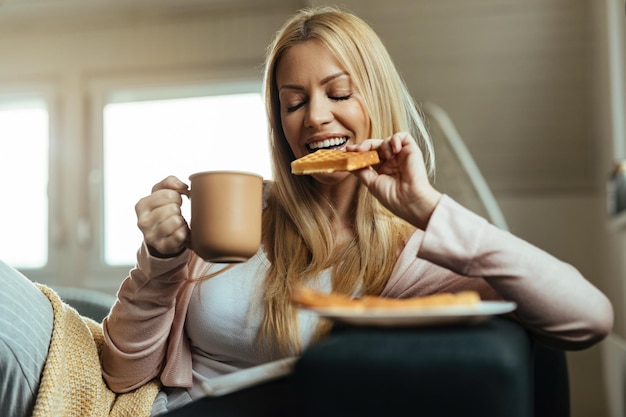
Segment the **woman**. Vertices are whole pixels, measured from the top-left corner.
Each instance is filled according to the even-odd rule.
[[[431,145],[415,106],[382,43],[362,20],[331,8],[300,12],[284,26],[269,49],[265,74],[267,109],[270,122],[274,180],[263,216],[263,246],[254,258],[209,279],[202,279],[213,272],[213,268],[184,247],[189,231],[180,213],[181,196],[188,186],[172,176],[156,185],[151,195],[137,203],[138,224],[146,238],[138,256],[138,265],[121,287],[119,301],[103,324],[107,341],[102,358],[105,377],[113,391],[129,391],[158,376],[166,386],[187,388],[192,400],[204,395],[199,387],[203,380],[284,356],[295,355],[327,330],[312,317],[295,309],[290,302],[291,290],[299,285],[354,295],[366,294],[399,297],[472,289],[480,291],[483,299],[502,298],[518,302],[516,317],[543,341],[562,348],[584,348],[602,339],[612,327],[612,309],[606,298],[569,265],[493,226],[435,190],[429,180],[434,168]],[[302,176],[290,174],[290,161],[322,148],[337,148],[349,151],[377,150],[383,162],[374,169]]]
[[[543,342],[565,349],[583,349],[601,340],[612,328],[613,313],[609,301],[571,266],[497,228],[440,193],[429,182],[434,170],[432,148],[422,121],[405,86],[381,42],[369,26],[355,16],[328,8],[298,12],[278,33],[268,51],[265,78],[274,174],[263,215],[263,245],[256,255],[248,261],[221,272],[221,266],[206,263],[185,247],[189,231],[179,209],[188,186],[172,176],[155,185],[151,194],[137,202],[136,211],[144,242],[138,253],[137,265],[119,289],[118,300],[103,324],[105,343],[101,357],[104,378],[113,392],[128,392],[158,378],[165,387],[155,402],[153,415],[204,396],[201,384],[210,378],[298,353],[329,330],[311,314],[295,309],[290,302],[292,289],[300,285],[354,295],[370,294],[396,298],[472,289],[479,291],[483,299],[507,299],[519,304],[514,316]],[[376,149],[382,162],[372,169],[305,176],[290,175],[290,161],[321,148],[337,148],[355,152]]]

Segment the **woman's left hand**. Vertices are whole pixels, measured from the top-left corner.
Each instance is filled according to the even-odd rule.
[[[423,159],[423,155],[416,142],[410,134],[405,132],[400,132],[384,140],[376,139],[369,139],[360,144],[348,146],[347,151],[362,151],[377,150],[381,163],[375,166],[355,171],[353,172],[377,199],[392,212],[417,227],[425,229],[432,213],[442,195],[430,184]]]

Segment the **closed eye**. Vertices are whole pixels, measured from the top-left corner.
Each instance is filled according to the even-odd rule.
[[[286,107],[286,111],[289,113],[293,112],[297,110],[303,106],[304,104],[304,102],[301,102],[294,105]]]
[[[334,101],[341,101],[350,99],[352,96],[352,94],[347,94],[349,95],[339,96],[329,96],[330,99]]]
[[[296,104],[289,106],[286,107],[286,111],[289,113],[293,112],[297,110],[307,103],[305,102],[307,101],[303,101]],[[352,97],[352,93],[347,95],[339,96],[328,96],[329,99],[333,101],[343,101],[348,100]]]

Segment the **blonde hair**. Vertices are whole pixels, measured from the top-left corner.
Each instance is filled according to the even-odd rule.
[[[350,294],[358,290],[365,294],[380,294],[389,278],[400,250],[414,228],[390,213],[361,185],[352,206],[354,240],[345,246],[337,248],[328,219],[333,215],[333,206],[316,192],[312,177],[291,175],[290,164],[294,157],[282,130],[279,98],[276,82],[276,68],[282,56],[290,47],[315,39],[327,47],[345,68],[362,97],[371,121],[371,137],[384,138],[400,131],[410,131],[421,147],[429,175],[434,171],[432,147],[422,120],[408,90],[381,41],[369,25],[354,15],[331,7],[301,10],[283,26],[268,49],[265,70],[265,96],[269,123],[274,182],[263,218],[264,246],[271,264],[263,286],[265,311],[260,333],[261,340],[269,347],[277,347],[284,353],[296,353],[301,349],[295,310],[289,301],[293,287],[312,281],[325,269],[331,268],[333,291]],[[319,327],[318,337],[326,330]]]

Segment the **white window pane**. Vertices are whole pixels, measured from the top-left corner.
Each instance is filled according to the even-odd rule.
[[[104,261],[110,265],[134,264],[136,251],[140,244],[142,236],[136,225],[134,206],[139,199],[149,194],[153,185],[169,175],[174,175],[186,183],[191,173],[207,170],[241,170],[261,174],[265,178],[271,178],[266,119],[261,95],[257,93],[206,97],[119,103],[110,103],[104,108]],[[189,202],[182,204],[188,220]]]
[[[12,104],[4,102],[0,110],[0,180],[5,198],[0,208],[0,228],[2,232],[0,240],[0,259],[17,268],[39,268],[45,266],[47,262],[48,222],[48,202],[47,195],[49,134],[47,109],[44,100],[29,100],[28,102]]]

